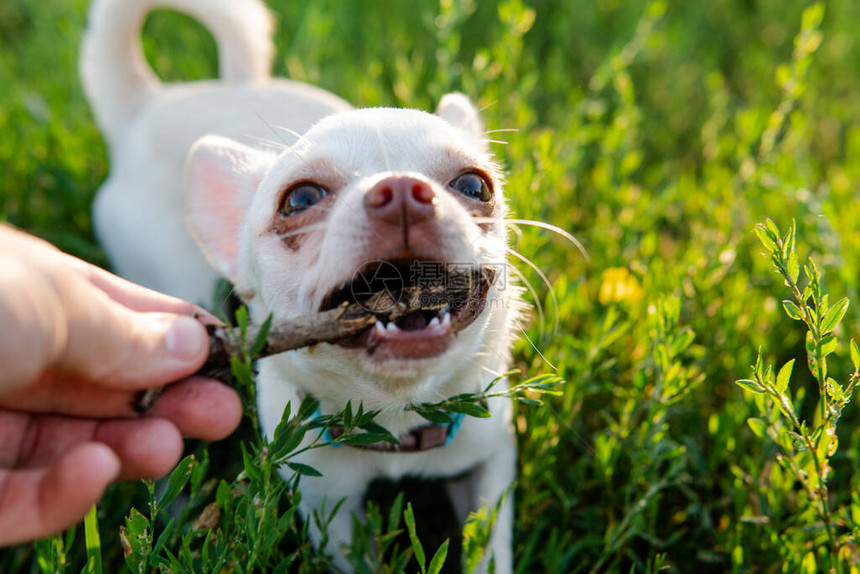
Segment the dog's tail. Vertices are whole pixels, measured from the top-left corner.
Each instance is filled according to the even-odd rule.
[[[226,81],[252,81],[268,78],[275,50],[271,39],[273,28],[271,15],[261,0],[96,0],[90,10],[88,28],[81,48],[80,65],[84,88],[100,128],[111,142],[160,88],[161,83],[144,59],[139,37],[146,16],[153,8],[168,8],[187,13],[202,22],[214,35],[219,49],[219,76]]]

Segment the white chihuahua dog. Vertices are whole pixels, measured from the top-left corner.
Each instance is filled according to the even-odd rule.
[[[448,489],[461,522],[482,504],[498,503],[514,481],[515,451],[509,400],[490,399],[491,419],[468,418],[444,425],[429,424],[409,407],[480,389],[508,368],[520,293],[503,282],[506,241],[501,173],[488,150],[477,111],[465,96],[451,93],[440,101],[436,114],[400,109],[353,109],[332,94],[298,83],[267,78],[272,57],[270,17],[258,0],[98,0],[94,5],[81,57],[86,91],[110,146],[112,170],[95,203],[97,232],[118,271],[134,281],[192,300],[207,300],[217,275],[229,278],[257,321],[282,320],[326,310],[371,291],[420,283],[427,275],[463,269],[499,271],[481,274],[459,305],[435,311],[416,310],[396,322],[383,322],[355,337],[260,360],[258,382],[259,412],[263,428],[271,438],[288,403],[295,408],[308,395],[318,399],[323,416],[340,412],[348,402],[381,412],[375,420],[399,438],[399,447],[324,447],[306,451],[299,459],[323,473],[321,478],[303,478],[301,510],[305,516],[344,501],[327,529],[336,567],[349,571],[345,550],[351,541],[351,514],[362,515],[364,491],[375,478],[456,477]],[[145,64],[136,38],[150,5],[166,5],[193,14],[213,30],[221,52],[221,80],[162,86]],[[507,496],[497,515],[489,546],[499,573],[512,571],[512,500]],[[256,138],[273,138],[269,125],[285,127],[285,144],[280,152],[253,147]],[[318,544],[321,535],[312,519],[311,535]],[[194,236],[217,271],[208,266]]]

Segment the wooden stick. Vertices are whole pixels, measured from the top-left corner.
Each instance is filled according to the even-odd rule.
[[[338,308],[273,324],[267,336],[266,343],[254,359],[314,345],[323,342],[331,342],[355,336],[372,327],[377,321],[394,322],[417,310],[439,310],[446,307],[453,308],[458,301],[462,302],[469,296],[473,282],[466,280],[461,288],[455,289],[442,285],[408,286],[394,292],[386,291],[376,293],[361,302],[345,303]],[[210,349],[207,361],[196,374],[231,383],[230,358],[242,352],[240,329],[233,327],[209,327]],[[133,406],[137,412],[146,412],[165,388],[147,389]],[[255,341],[260,334],[261,325],[248,325],[245,341]]]
[[[375,324],[377,320],[394,322],[417,310],[438,310],[453,304],[456,299],[468,297],[468,290],[451,291],[439,286],[407,287],[393,293],[388,291],[376,293],[363,302],[345,303],[337,308],[276,323],[270,328],[265,345],[255,359],[324,342],[332,342],[357,335]],[[240,353],[239,330],[233,327],[219,327],[210,330],[210,353],[206,365],[229,366],[230,357]],[[257,325],[250,325],[247,330],[246,341],[254,341],[258,337],[261,327]]]

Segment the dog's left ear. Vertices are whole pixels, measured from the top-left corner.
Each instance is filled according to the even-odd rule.
[[[204,136],[193,145],[187,161],[185,179],[185,214],[188,227],[215,268],[223,275],[235,283],[238,279],[239,239],[241,225],[256,190],[273,159],[271,155],[220,136]]]
[[[477,140],[483,138],[483,124],[480,119],[478,110],[467,96],[461,93],[450,93],[443,96],[436,110],[436,114],[450,124],[462,130]]]

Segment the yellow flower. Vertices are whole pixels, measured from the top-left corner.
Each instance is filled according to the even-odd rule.
[[[625,268],[612,267],[605,270],[602,275],[602,283],[599,292],[598,298],[601,303],[606,305],[612,302],[626,302],[630,304],[634,304],[643,298],[643,293],[642,289],[637,279]]]

